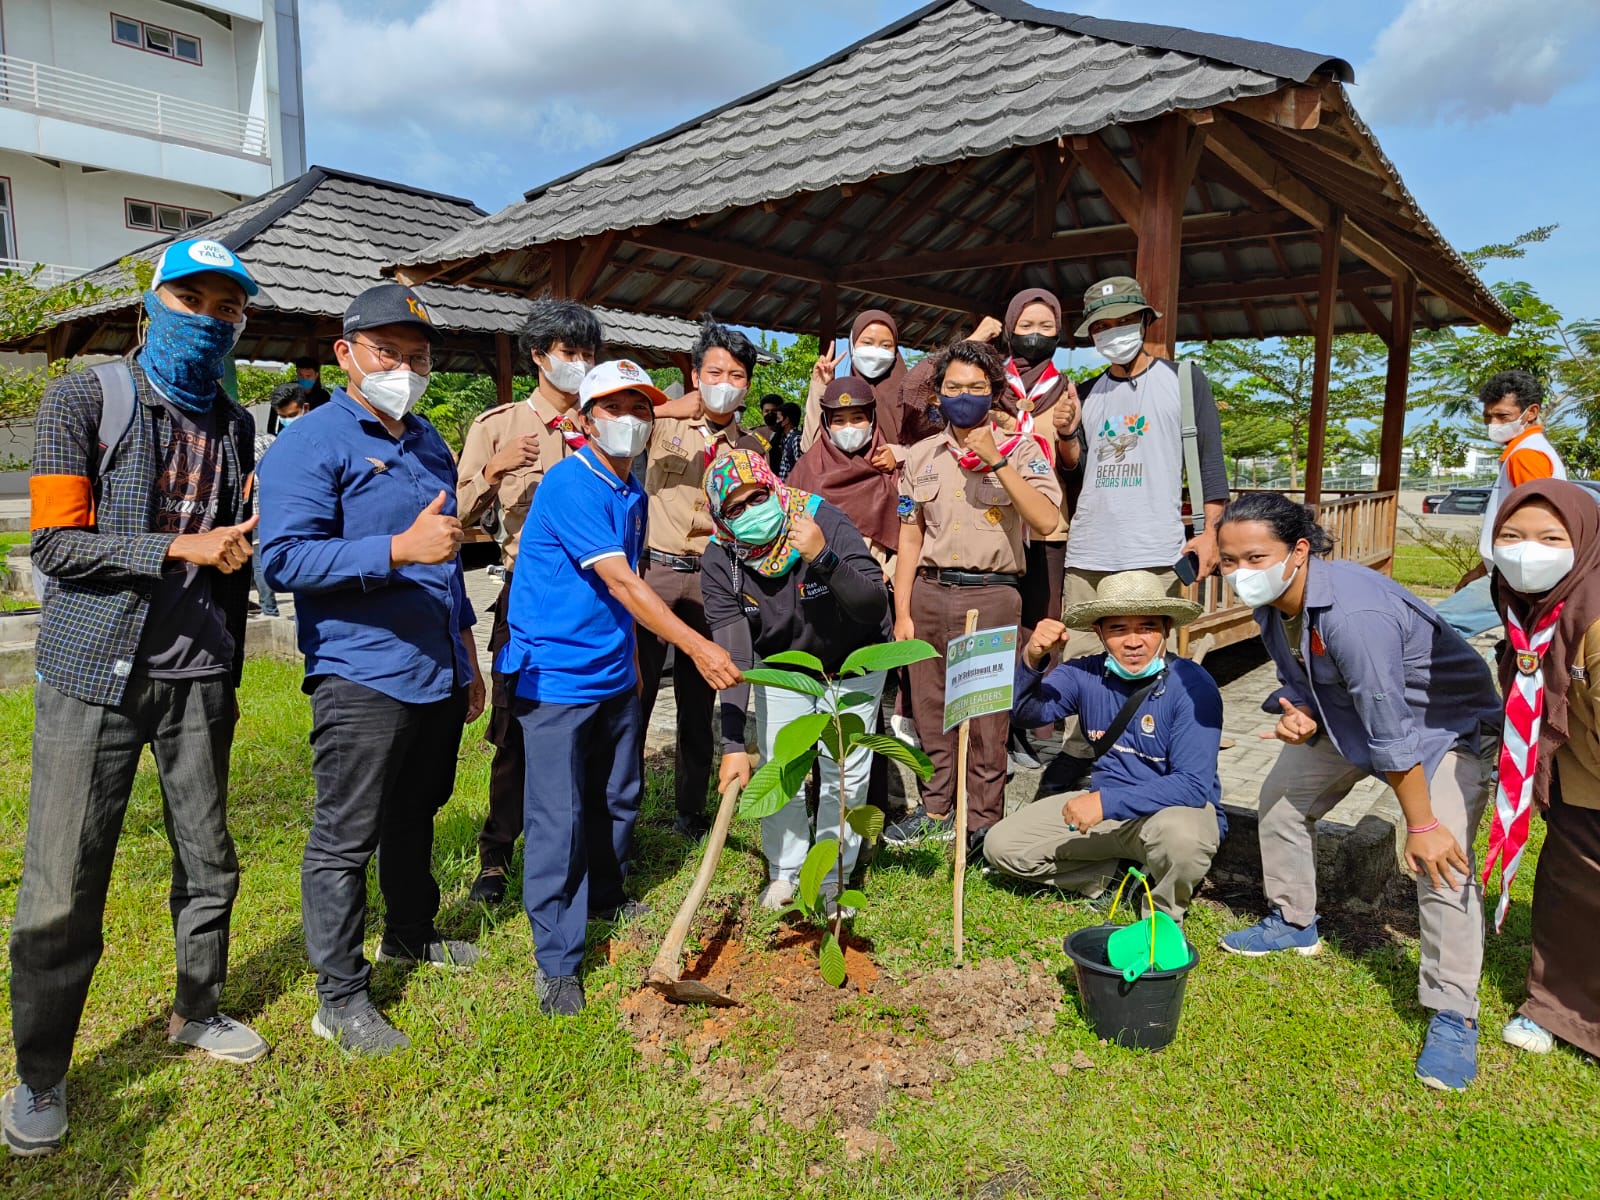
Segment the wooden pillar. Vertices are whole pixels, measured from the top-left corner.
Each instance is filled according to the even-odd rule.
[[[1408,275],[1392,281],[1390,331],[1377,486],[1380,491],[1398,491],[1401,478],[1401,454],[1403,443],[1416,288],[1415,280]],[[1393,531],[1391,526],[1390,540],[1392,545]]]
[[[1344,217],[1342,210],[1333,209],[1321,236],[1321,256],[1318,297],[1314,330],[1315,341],[1312,400],[1310,416],[1305,479],[1305,503],[1316,506],[1320,500],[1331,368],[1331,355],[1339,290],[1339,275]]]
[[[1197,155],[1191,154],[1190,138],[1199,136],[1179,114],[1172,113],[1145,124],[1139,154],[1141,175],[1136,274],[1148,302],[1163,314],[1147,331],[1147,346],[1161,356],[1174,357],[1177,338],[1182,226],[1184,207]]]
[[[838,322],[838,290],[836,284],[825,283],[820,286],[819,297],[819,313],[818,326],[819,352],[825,352],[831,348],[837,336]]]
[[[571,293],[571,283],[570,274],[571,262],[568,245],[564,243],[555,243],[548,248],[550,260],[550,293],[557,298],[568,298]]]
[[[691,354],[679,352],[672,355],[672,363],[679,369],[682,379],[682,386],[685,394],[696,389],[693,379],[693,363]]]
[[[495,372],[496,394],[496,403],[502,405],[511,403],[513,399],[513,381],[514,373],[512,340],[510,333],[498,332],[495,336],[495,351],[496,365]]]

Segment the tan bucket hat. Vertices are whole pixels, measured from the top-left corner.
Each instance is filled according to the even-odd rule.
[[[1149,571],[1128,571],[1107,575],[1098,583],[1095,600],[1069,606],[1062,615],[1063,623],[1071,629],[1087,630],[1103,619],[1114,616],[1154,615],[1171,619],[1176,627],[1184,626],[1196,619],[1203,612],[1200,604],[1181,598],[1168,595],[1160,578]]]

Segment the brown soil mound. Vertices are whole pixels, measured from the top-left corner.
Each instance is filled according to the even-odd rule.
[[[933,1084],[951,1078],[953,1069],[996,1058],[1029,1033],[1049,1034],[1061,1004],[1061,986],[1041,965],[1001,960],[973,963],[963,969],[909,970],[898,978],[880,974],[870,957],[871,943],[846,937],[847,983],[837,990],[820,980],[815,959],[818,933],[806,928],[782,928],[768,945],[746,943],[726,920],[682,973],[727,992],[749,1008],[713,1009],[672,1004],[650,988],[641,990],[623,1001],[624,1019],[646,1065],[660,1064],[671,1046],[682,1048],[708,1102],[744,1103],[756,1098],[770,1098],[785,1121],[806,1129],[831,1112],[841,1127],[864,1127],[896,1091],[928,1100]],[[751,1008],[778,1013],[785,1038],[770,1066],[749,1061],[732,1036]]]

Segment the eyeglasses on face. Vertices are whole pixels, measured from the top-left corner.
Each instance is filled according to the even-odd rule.
[[[353,343],[361,346],[372,352],[383,370],[396,370],[405,362],[417,374],[431,374],[432,362],[431,350],[426,350],[412,354],[404,354],[394,348],[367,341],[358,340]]]
[[[767,487],[762,487],[740,499],[727,501],[722,508],[722,515],[725,520],[734,519],[741,515],[748,509],[766,502],[772,495],[771,489]]]

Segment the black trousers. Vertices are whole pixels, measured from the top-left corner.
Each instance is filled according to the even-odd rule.
[[[716,694],[686,654],[674,654],[673,687],[676,710],[676,731],[674,763],[676,810],[681,816],[702,817],[706,814],[714,751],[713,732],[713,709]],[[700,573],[681,572],[653,563],[647,567],[643,578],[677,617],[702,636],[710,637],[705,618]],[[647,727],[660,686],[668,644],[642,628],[638,631],[638,663],[642,678],[643,721]]]
[[[522,728],[511,712],[511,682],[498,672],[492,672],[491,703],[485,738],[494,747],[489,780],[489,808],[478,840],[480,868],[498,867],[504,870],[510,866],[515,842],[523,827],[525,764]],[[510,639],[507,616],[511,579],[508,573],[499,595],[490,607],[493,618],[488,646],[491,663]]]

